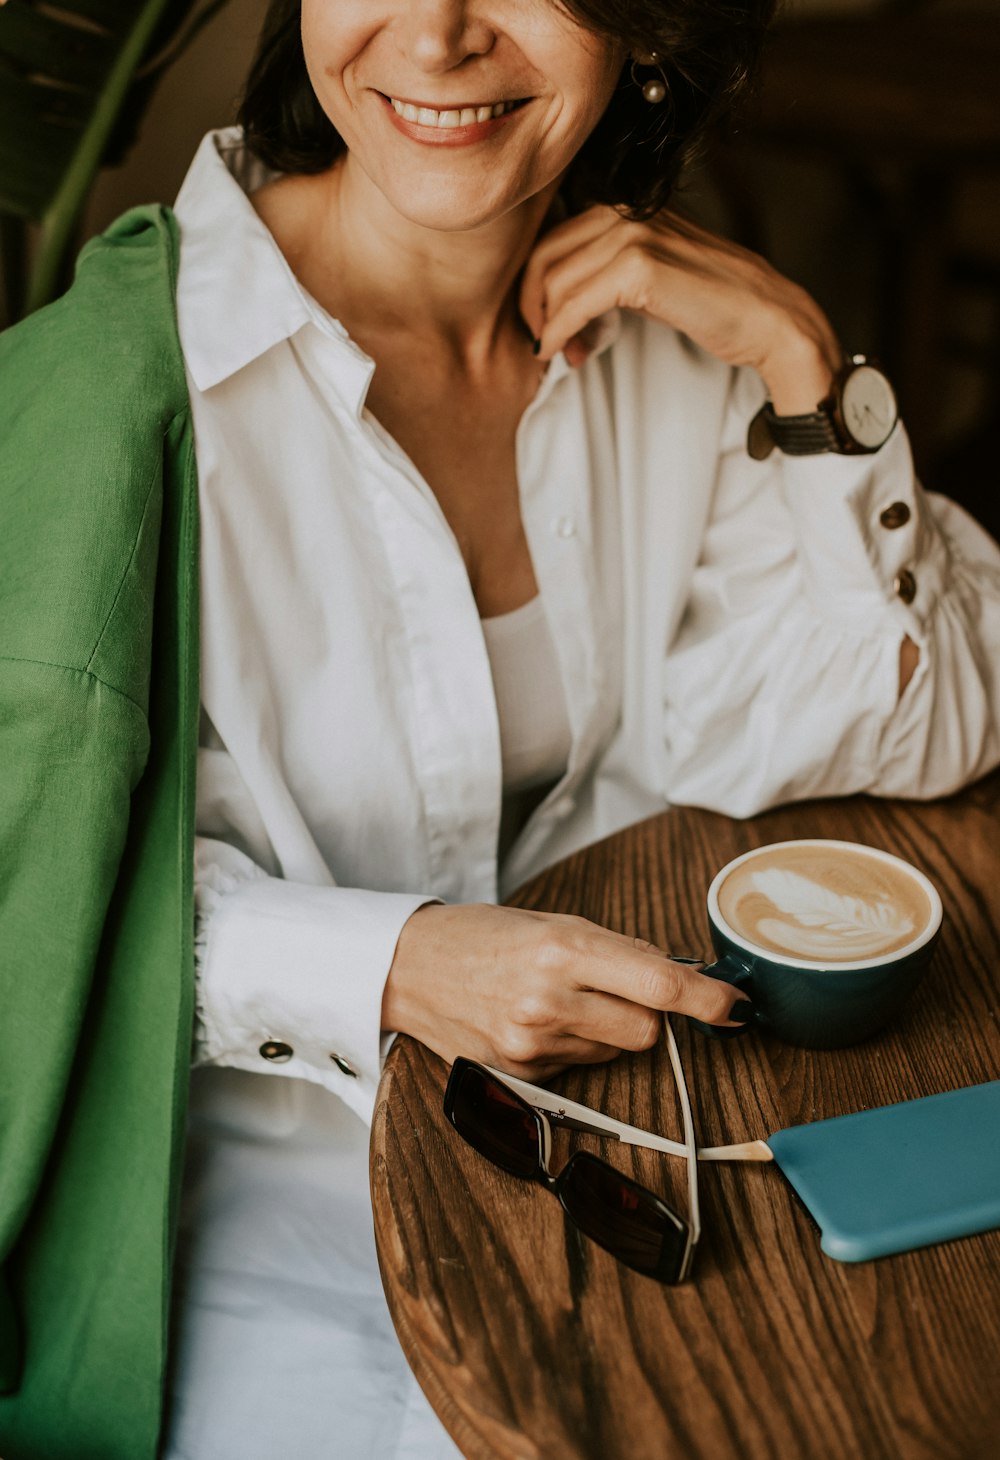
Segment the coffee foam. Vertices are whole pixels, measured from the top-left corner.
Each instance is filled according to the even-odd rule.
[[[718,890],[719,912],[734,932],[745,941],[764,950],[788,957],[825,963],[854,962],[885,957],[913,943],[927,927],[933,914],[931,902],[921,883],[900,866],[852,846],[835,843],[792,843],[762,850],[733,868]]]

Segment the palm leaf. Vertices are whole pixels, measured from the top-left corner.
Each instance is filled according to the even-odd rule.
[[[132,136],[161,71],[226,0],[209,0],[195,16],[196,0],[0,0],[0,213],[40,225],[40,236],[27,293],[29,311],[53,296],[74,238],[75,226],[96,173],[113,143],[118,156]]]

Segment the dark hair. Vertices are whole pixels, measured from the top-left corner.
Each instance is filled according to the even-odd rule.
[[[633,217],[648,216],[666,205],[681,170],[713,128],[732,115],[754,76],[775,0],[562,0],[563,7],[586,28],[624,44],[631,55],[656,52],[668,91],[664,102],[647,103],[627,61],[611,102],[572,164],[566,189],[571,209],[601,203],[622,207]],[[300,35],[300,0],[271,0],[238,115],[250,149],[267,165],[282,173],[316,173],[330,166],[344,144],[318,102],[306,70]],[[658,77],[655,68],[636,68],[640,82]]]

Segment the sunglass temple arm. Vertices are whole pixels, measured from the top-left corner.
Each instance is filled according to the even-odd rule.
[[[656,1150],[682,1158],[687,1158],[687,1148],[683,1144],[616,1120],[590,1108],[489,1066],[483,1066],[544,1115],[554,1125],[617,1138],[620,1142]],[[774,1159],[767,1142],[756,1140],[732,1145],[698,1148],[698,1159],[702,1161],[734,1161],[767,1162]]]

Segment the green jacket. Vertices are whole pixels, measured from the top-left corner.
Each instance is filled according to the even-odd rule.
[[[192,857],[199,692],[197,498],[190,410],[174,309],[179,232],[169,210],[134,210],[83,251],[73,287],[64,298],[0,337],[0,1279],[0,1453],[4,1460],[154,1460],[161,1424],[172,1252],[181,1166],[193,1009]]]

